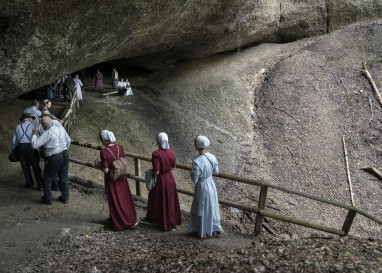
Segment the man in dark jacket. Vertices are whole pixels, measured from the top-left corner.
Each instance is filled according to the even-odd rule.
[[[73,78],[72,78],[70,74],[69,74],[67,78],[65,80],[66,90],[64,90],[64,100],[65,102],[68,94],[69,94],[69,101],[71,101],[73,97],[75,90],[75,82]]]

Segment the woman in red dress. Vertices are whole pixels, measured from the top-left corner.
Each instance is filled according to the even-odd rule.
[[[162,132],[157,135],[157,142],[159,149],[152,153],[153,174],[156,178],[155,187],[149,192],[147,213],[145,218],[140,220],[143,223],[160,225],[164,231],[172,231],[176,230],[176,226],[181,224],[181,217],[179,200],[175,180],[172,171],[176,166],[176,155],[169,147],[167,134]]]
[[[114,135],[111,131],[105,130],[100,131],[100,137],[101,141],[104,146],[100,153],[101,162],[100,164],[100,168],[104,173],[105,190],[109,207],[110,219],[117,231],[134,227],[138,224],[136,214],[136,212],[126,175],[125,177],[116,180],[112,180],[109,173],[112,162],[116,159],[121,157],[125,157],[123,147],[118,144],[113,144],[116,140]]]

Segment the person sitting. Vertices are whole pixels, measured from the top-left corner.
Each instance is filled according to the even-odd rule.
[[[124,94],[126,91],[127,90],[126,85],[127,85],[125,81],[124,82],[124,78],[121,78],[120,82],[119,80],[117,84],[118,91],[121,96],[124,95]]]
[[[133,95],[131,87],[129,82],[127,78],[125,81],[122,77],[121,81],[119,81],[117,85],[119,93],[122,96],[126,96]]]

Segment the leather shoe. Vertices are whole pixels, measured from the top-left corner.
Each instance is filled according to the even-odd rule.
[[[45,196],[42,196],[41,198],[41,202],[45,204],[50,205],[54,202],[51,200],[46,199]]]
[[[59,196],[58,199],[61,203],[67,204],[68,202],[69,201],[65,199],[61,196]]]

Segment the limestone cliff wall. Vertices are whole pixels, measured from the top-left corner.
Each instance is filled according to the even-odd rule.
[[[202,1],[198,0],[140,1],[130,1],[115,0],[111,1],[91,0],[76,1],[72,0],[54,1],[6,1],[1,2],[0,19],[0,99],[25,93],[48,83],[64,73],[69,73],[101,62],[133,58],[134,62],[152,69],[158,68],[180,59],[197,58],[264,42],[276,42],[289,41],[320,34],[336,29],[355,21],[381,16],[382,1],[326,0],[310,0],[306,1],[288,0],[260,0],[252,1],[240,0],[224,1],[218,0]]]

